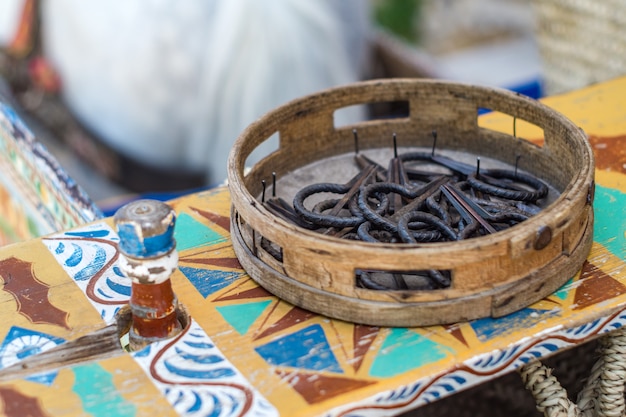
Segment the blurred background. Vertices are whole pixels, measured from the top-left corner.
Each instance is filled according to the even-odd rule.
[[[384,77],[431,77],[506,88],[537,98],[563,92],[622,74],[625,66],[623,25],[626,7],[616,0],[602,2],[554,0],[320,0],[312,3],[295,0],[211,0],[172,1],[150,0],[131,5],[125,0],[90,1],[74,0],[3,0],[0,4],[0,76],[4,81],[4,97],[10,96],[38,139],[45,143],[64,169],[107,214],[129,199],[142,195],[164,199],[222,183],[226,177],[226,158],[231,145],[244,128],[266,112],[290,100],[326,88],[360,80]],[[364,116],[346,113],[346,121]]]
[[[76,226],[112,213],[122,204],[138,197],[167,199],[222,183],[226,177],[226,159],[232,143],[245,128],[264,113],[292,99],[323,89],[356,81],[385,77],[419,77],[438,78],[510,89],[535,98],[573,90],[626,73],[626,3],[621,0],[291,0],[142,0],[1,0],[0,9],[0,245]],[[538,415],[518,376],[511,374],[418,410],[413,415]],[[548,360],[570,392],[577,392],[595,346],[589,344]],[[368,116],[356,111],[345,113],[343,123]],[[15,110],[35,135],[31,136],[4,102]]]

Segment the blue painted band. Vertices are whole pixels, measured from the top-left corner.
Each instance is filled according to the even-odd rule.
[[[144,238],[137,236],[135,225],[129,224],[121,224],[117,226],[120,239],[119,248],[124,254],[135,258],[151,258],[167,254],[175,247],[174,230],[174,223],[162,234]]]

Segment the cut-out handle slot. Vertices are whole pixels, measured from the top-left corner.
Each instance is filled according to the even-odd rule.
[[[479,127],[492,130],[511,135],[520,139],[526,140],[540,147],[544,145],[544,130],[540,126],[509,114],[482,107],[478,107],[477,111]]]
[[[452,283],[452,274],[450,270],[430,270],[406,271],[366,270],[358,269],[355,272],[355,287],[376,291],[432,291],[450,288]]]
[[[409,117],[410,111],[410,105],[408,100],[398,100],[396,101],[374,102],[363,104],[353,105],[340,108],[334,111],[333,116],[335,129],[339,129],[348,126],[363,122],[378,120],[401,119],[405,119]]]

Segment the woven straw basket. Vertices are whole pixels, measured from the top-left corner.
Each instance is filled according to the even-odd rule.
[[[537,21],[536,35],[544,65],[545,89],[548,94],[553,94],[580,88],[587,85],[626,74],[626,3],[622,0],[533,0]]]
[[[500,316],[524,307],[556,290],[580,268],[589,251],[592,240],[593,210],[593,156],[585,134],[564,116],[534,100],[503,90],[427,80],[395,79],[360,83],[329,90],[293,101],[267,114],[249,127],[236,141],[229,158],[228,173],[232,202],[231,227],[234,249],[242,265],[254,280],[274,294],[298,306],[336,318],[373,325],[408,326],[446,323],[488,316]],[[561,194],[540,213],[513,227],[490,235],[454,242],[411,244],[368,243],[344,240],[306,230],[272,214],[261,202],[262,182],[270,183],[274,172],[277,178],[286,178],[297,169],[337,155],[353,155],[353,128],[358,128],[360,150],[388,149],[392,132],[405,139],[407,148],[431,149],[433,128],[439,132],[438,149],[484,156],[513,166],[517,154],[521,154],[520,169],[533,174],[549,184]],[[355,270],[396,271],[417,271],[444,268],[452,273],[452,286],[432,291],[376,291],[360,288],[355,283]],[[510,135],[479,127],[477,123],[478,108],[487,108],[517,117],[543,129],[545,142],[543,147]],[[335,127],[333,117],[335,111],[350,105],[406,101],[410,109],[408,117],[365,121],[355,125]],[[244,166],[249,154],[276,133],[280,136],[279,148],[260,161],[244,177]],[[280,260],[264,249],[263,241],[273,243],[281,252]]]

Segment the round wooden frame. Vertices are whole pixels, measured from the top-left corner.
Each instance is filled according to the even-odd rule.
[[[234,250],[244,268],[255,281],[272,293],[293,304],[335,318],[371,325],[394,326],[416,326],[448,323],[491,316],[498,317],[520,309],[552,293],[576,273],[588,255],[592,243],[594,172],[593,154],[584,132],[563,115],[532,99],[504,90],[431,80],[395,79],[369,81],[328,90],[293,101],[270,112],[248,127],[236,141],[229,157],[228,176],[232,201],[231,230]],[[358,128],[360,149],[387,147],[391,132],[412,140],[408,146],[431,147],[433,128],[438,132],[437,148],[469,152],[514,164],[516,154],[524,154],[519,166],[545,181],[560,192],[560,196],[540,213],[518,225],[488,236],[449,243],[407,244],[366,243],[343,240],[306,230],[273,215],[258,200],[263,179],[271,179],[273,171],[279,177],[314,161],[349,152],[353,149],[353,128]],[[431,291],[375,291],[356,287],[355,269],[394,271],[444,269],[452,272],[451,288]],[[409,105],[409,116],[405,118],[376,120],[335,128],[333,118],[335,110],[352,105],[405,100]],[[544,145],[540,147],[528,141],[477,126],[477,111],[480,107],[502,112],[544,129]],[[280,147],[260,161],[244,177],[244,164],[252,151],[278,131]],[[281,248],[282,262],[264,250],[261,244],[262,237]]]

